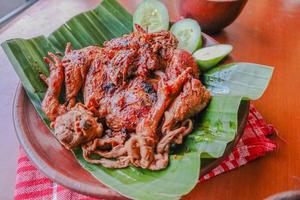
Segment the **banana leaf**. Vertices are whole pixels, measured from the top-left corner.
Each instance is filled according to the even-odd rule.
[[[272,75],[272,68],[260,65],[248,63],[235,63],[212,69],[203,75],[203,81],[214,95],[208,107],[200,116],[195,125],[195,130],[187,137],[182,146],[175,149],[170,157],[170,164],[166,169],[159,171],[140,169],[131,166],[125,169],[111,170],[98,165],[89,164],[83,159],[81,150],[74,150],[74,154],[79,163],[88,171],[100,181],[115,190],[127,197],[137,199],[177,199],[186,194],[196,185],[199,175],[201,158],[218,158],[224,153],[227,143],[233,140],[237,131],[237,112],[242,99],[256,99],[262,95],[267,86]],[[102,45],[104,41],[130,33],[132,29],[132,17],[116,0],[105,0],[93,10],[80,14],[74,17],[48,36],[40,36],[29,39],[11,39],[1,44],[19,77],[28,96],[37,111],[48,127],[50,122],[41,110],[41,103],[47,88],[39,77],[40,72],[49,75],[48,67],[43,61],[43,56],[46,56],[48,51],[55,52],[63,52],[67,42],[71,42],[75,49],[94,44]]]

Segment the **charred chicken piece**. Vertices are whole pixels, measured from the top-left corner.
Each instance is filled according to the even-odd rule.
[[[48,54],[52,59],[52,61],[49,57],[44,57],[44,61],[49,65],[50,74],[49,78],[45,78],[45,76],[41,75],[42,79],[45,81],[48,86],[45,96],[42,102],[42,109],[48,118],[53,122],[59,115],[64,114],[67,110],[65,106],[60,104],[59,99],[61,92],[62,85],[64,81],[64,72],[62,64],[60,60],[57,55],[54,54],[49,52]]]
[[[164,114],[164,121],[162,124],[162,130],[163,136],[159,142],[157,146],[157,152],[161,152],[168,151],[169,145],[173,143],[181,144],[183,137],[190,133],[192,130],[192,122],[190,118],[196,114],[200,112],[206,107],[209,102],[211,97],[209,92],[205,88],[198,79],[191,78],[184,86],[182,91],[176,98],[170,106],[168,110]]]
[[[89,110],[87,110],[85,106],[81,104],[78,104],[70,110],[67,109],[67,107],[59,102],[59,98],[62,86],[64,79],[64,73],[62,64],[60,60],[55,54],[49,53],[49,55],[54,61],[54,62],[45,56],[44,61],[49,64],[50,70],[50,76],[46,80],[48,88],[42,103],[42,109],[51,122],[51,125],[54,129],[54,134],[59,141],[68,149],[74,148],[88,141],[101,136],[103,129],[102,124],[98,123],[97,124],[97,120]]]
[[[173,35],[167,31],[163,31],[159,33],[152,34],[148,34],[142,30],[130,34],[104,43],[104,47],[94,60],[87,74],[86,81],[84,85],[84,101],[86,106],[91,110],[98,113],[98,118],[104,118],[108,126],[114,131],[119,131],[123,128],[130,132],[135,130],[137,123],[146,116],[156,100],[156,91],[157,85],[153,85],[149,79],[155,70],[164,69],[164,65],[171,56],[177,45],[177,41]]]
[[[191,75],[195,78],[198,79],[200,74],[199,68],[197,64],[192,56],[189,52],[182,50],[176,49],[173,54],[171,59],[166,68],[165,73],[168,79],[174,79],[178,77],[187,67],[191,67],[192,69]]]
[[[160,160],[155,159],[154,150],[158,140],[158,132],[157,130],[160,122],[163,116],[164,112],[172,101],[181,90],[185,82],[190,78],[189,73],[191,72],[191,68],[187,68],[180,76],[178,76],[176,80],[170,80],[166,82],[162,79],[159,83],[158,90],[158,99],[156,103],[153,107],[148,116],[144,119],[138,124],[136,129],[138,146],[140,154],[140,161],[139,165],[143,168],[147,168],[151,165],[156,166],[155,162],[159,162]],[[162,157],[165,162],[159,164],[163,168],[155,167],[151,168],[158,170],[166,167],[168,163],[168,159],[163,156],[157,156],[157,158]],[[138,161],[132,160],[133,163],[137,163]]]
[[[126,149],[124,145],[127,138],[127,136],[125,132],[114,132],[111,136],[106,135],[101,138],[97,138],[82,146],[82,148],[85,153],[87,157],[93,154],[96,154],[102,157],[109,158],[116,158],[123,155],[127,153]]]
[[[128,136],[125,131],[115,132],[111,132],[111,130],[107,130],[106,132],[108,132],[105,136],[101,138],[97,138],[84,145],[82,145],[83,155],[85,159],[86,160],[91,163],[97,164],[101,164],[106,167],[111,168],[123,168],[128,166],[130,162],[129,158],[127,155],[127,149],[125,145],[125,142],[128,137]],[[101,157],[102,158],[98,159],[92,158],[92,155],[97,155]],[[112,157],[115,160],[111,160]]]
[[[85,80],[86,75],[93,60],[95,59],[96,55],[100,53],[101,48],[97,46],[91,46],[78,50],[72,50],[71,43],[67,43],[67,46],[65,51],[65,55],[62,60],[62,64],[64,68],[65,76],[66,95],[66,99],[68,103],[70,108],[74,106],[76,102],[76,97],[82,86]]]
[[[174,35],[167,31],[163,31],[156,33],[146,33],[139,25],[135,25],[138,31],[122,37],[113,39],[110,41],[104,43],[104,48],[110,52],[114,52],[124,50],[131,50],[136,52],[134,60],[134,66],[136,70],[134,71],[135,75],[147,77],[151,71],[161,69],[162,65],[165,65],[171,58],[175,49],[176,49],[178,42]]]
[[[185,51],[181,50],[175,50],[172,58],[168,66],[165,71],[166,76],[170,79],[176,78],[185,69],[189,66],[192,70],[191,77],[185,84],[183,88],[181,93],[177,96],[168,109],[164,114],[164,120],[162,124],[162,137],[157,145],[156,150],[160,153],[164,152],[169,151],[170,144],[174,143],[181,144],[184,137],[191,132],[193,128],[193,124],[190,118],[196,114],[200,112],[206,107],[210,100],[211,96],[210,94],[198,79],[200,73],[198,67],[191,54]]]
[[[83,104],[79,103],[69,111],[64,114],[57,117],[55,121],[54,130],[54,134],[59,141],[68,149],[72,149],[81,145],[97,137],[101,137],[103,130],[102,124],[97,122],[97,118],[94,117],[92,112],[90,112]]]
[[[106,117],[106,122],[109,127],[115,131],[120,131],[123,129],[129,132],[134,132],[136,127],[140,120],[146,117],[150,111],[157,99],[157,95],[153,88],[151,84],[139,77],[135,78],[125,87],[116,91],[112,97],[110,105],[109,112]]]

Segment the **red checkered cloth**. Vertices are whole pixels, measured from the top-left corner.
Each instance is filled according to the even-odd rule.
[[[267,136],[276,132],[272,125],[266,123],[262,117],[251,104],[247,124],[243,135],[237,145],[227,159],[223,161],[220,165],[204,176],[200,177],[200,182],[204,181],[222,173],[226,172],[244,165],[250,161],[262,156],[271,151],[276,150],[276,145],[273,141],[266,137]],[[61,200],[76,200],[80,199],[91,200],[96,198],[88,197],[74,192],[55,183],[49,179],[37,169],[27,157],[22,148],[20,148],[20,156],[18,161],[18,165],[16,181],[15,200],[19,200],[28,199],[32,200],[36,199],[39,200],[43,199],[46,200],[50,199]]]

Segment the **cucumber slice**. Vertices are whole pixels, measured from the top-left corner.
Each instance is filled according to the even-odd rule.
[[[232,45],[226,44],[219,44],[221,45],[217,45],[204,48],[197,50],[193,55],[194,59],[195,59],[202,70],[206,70],[214,66],[219,63],[222,59],[231,53],[233,48]]]
[[[169,28],[169,16],[168,11],[165,5],[159,1],[157,0],[146,0],[138,6],[133,16],[133,22],[134,30],[136,31],[134,24],[139,24],[144,30],[148,31],[148,33],[158,32],[162,30],[168,30]]]
[[[185,50],[191,53],[195,51],[197,49],[201,47],[202,43],[201,33],[201,29],[197,21],[187,18],[188,19],[184,19],[177,22],[172,26],[170,31],[174,34],[179,41],[178,48],[181,49]]]

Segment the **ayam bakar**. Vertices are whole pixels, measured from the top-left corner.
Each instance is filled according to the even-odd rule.
[[[56,137],[67,149],[82,147],[84,157],[88,162],[102,165],[108,168],[124,168],[131,164],[137,167],[159,170],[168,167],[170,144],[181,144],[185,136],[192,132],[193,126],[192,118],[207,106],[211,97],[209,93],[199,80],[199,69],[191,54],[185,51],[176,49],[178,42],[174,35],[168,31],[163,31],[155,33],[148,33],[136,24],[137,31],[119,38],[113,39],[104,43],[103,47],[91,46],[77,50],[72,50],[69,42],[62,60],[56,54],[49,52],[49,57],[44,58],[50,69],[50,74],[48,78],[41,74],[42,78],[48,86],[47,91],[42,103],[42,109],[50,120]],[[66,103],[60,104],[59,97],[63,86],[65,86],[66,96]],[[84,102],[76,102],[79,91],[83,92]]]

